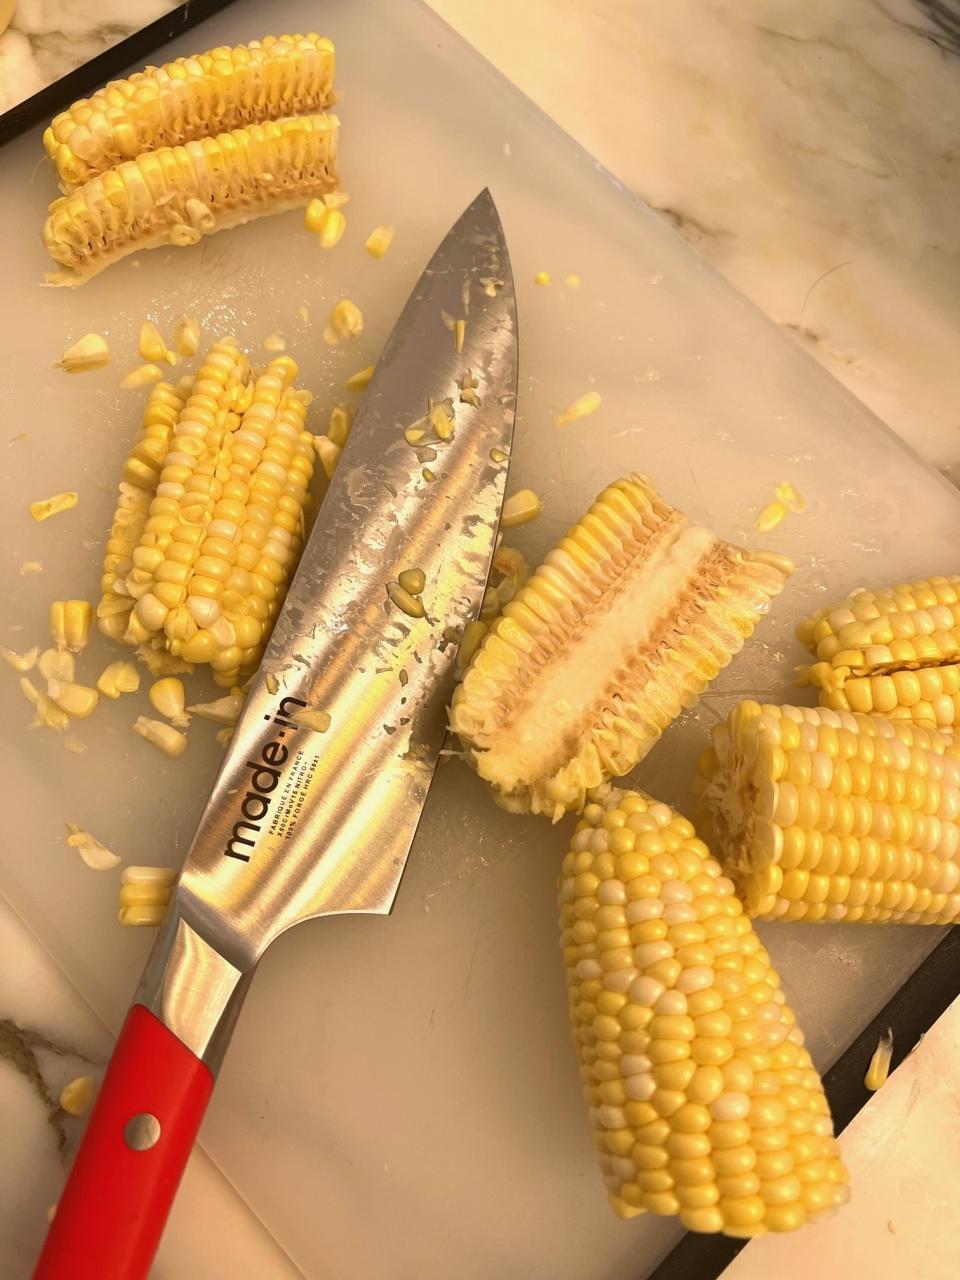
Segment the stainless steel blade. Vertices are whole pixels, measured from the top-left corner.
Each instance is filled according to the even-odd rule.
[[[488,574],[504,491],[517,387],[517,323],[512,275],[503,231],[492,198],[485,190],[465,212],[428,263],[386,345],[319,514],[187,858],[175,899],[138,994],[194,1051],[208,1055],[217,1017],[274,938],[303,919],[341,912],[387,913],[393,903],[444,736],[456,633],[477,614]],[[423,619],[410,616],[389,599],[386,587],[406,568],[424,572]],[[446,400],[456,421],[452,439],[441,443],[428,425],[420,450],[406,442],[404,431]],[[478,404],[460,399],[468,375]],[[304,711],[315,727],[297,722]]]

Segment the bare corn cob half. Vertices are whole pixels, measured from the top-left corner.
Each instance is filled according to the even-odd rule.
[[[256,668],[301,550],[305,533],[304,515],[313,468],[313,437],[306,431],[304,398],[290,387],[298,367],[287,355],[276,358],[251,382],[248,362],[231,339],[223,339],[208,353],[173,423],[166,412],[148,450],[140,440],[127,463],[118,510],[130,518],[115,519],[104,565],[103,594],[98,610],[101,629],[125,643],[160,650],[188,663],[210,663],[218,683],[230,688]]]
[[[960,577],[939,577],[878,590],[861,589],[835,605],[821,610],[801,623],[796,634],[817,660],[798,669],[800,683],[818,687],[820,704],[833,709],[882,714],[946,728],[960,723]]]
[[[907,721],[819,708],[763,706],[748,700],[713,730],[713,746],[703,756],[696,785],[698,827],[735,883],[751,915],[767,919],[947,924],[960,921],[960,750],[940,731]]]
[[[612,1207],[623,1218],[647,1212],[678,1216],[687,1229],[743,1237],[792,1230],[828,1215],[848,1198],[847,1173],[841,1162],[825,1094],[775,972],[728,879],[687,820],[641,793],[608,788],[602,803],[588,803],[563,863],[559,897],[570,1009],[586,1098]]]
[[[201,237],[264,216],[306,204],[310,199],[332,193],[337,187],[336,159],[337,117],[323,114],[300,116],[258,124],[142,154],[96,176],[52,204],[42,234],[48,252],[64,269],[47,277],[49,284],[77,285],[128,254],[168,244],[195,244]]]
[[[43,136],[44,147],[56,166],[63,191],[69,191],[122,162],[165,146],[174,146],[254,123],[322,110],[335,100],[333,89],[335,58],[333,42],[314,33],[265,37],[245,45],[218,48],[137,73],[124,80],[114,81],[88,99],[81,99],[55,117]]]
[[[664,502],[644,477],[635,475],[609,486],[508,604],[485,637],[453,699],[450,722],[480,775],[490,782],[507,808],[559,816],[568,809],[581,809],[588,789],[631,770],[684,707],[689,706],[742,646],[794,567],[784,557],[743,550],[723,541]]]

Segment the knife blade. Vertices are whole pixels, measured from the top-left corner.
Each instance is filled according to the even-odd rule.
[[[144,972],[38,1265],[37,1277],[122,1279],[146,1275],[235,1021],[260,957],[275,938],[302,920],[338,913],[388,913],[393,905],[443,740],[457,634],[479,611],[494,548],[512,440],[517,384],[517,327],[514,288],[504,233],[491,195],[484,190],[460,217],[425,268],[388,340],[316,520],[189,852],[173,900]],[[423,573],[422,608],[395,590],[405,569]],[[453,433],[442,441],[432,427],[439,406]]]

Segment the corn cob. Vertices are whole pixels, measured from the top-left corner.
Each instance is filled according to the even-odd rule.
[[[722,871],[687,820],[641,793],[607,788],[602,803],[588,803],[564,860],[559,893],[563,949],[572,1021],[581,1061],[581,1075],[612,1208],[623,1218],[648,1212],[678,1216],[687,1229],[742,1237],[795,1229],[825,1216],[848,1198],[847,1174],[840,1160],[826,1096],[768,956]]]
[[[713,745],[702,758],[697,789],[697,825],[737,887],[751,915],[767,919],[947,924],[960,920],[960,749],[937,730],[906,721],[825,709],[765,706],[745,701],[713,733]]]
[[[298,367],[287,355],[273,360],[254,384],[248,385],[249,366],[231,339],[217,343],[207,357],[179,414],[168,397],[147,410],[155,434],[142,436],[127,465],[118,516],[126,497],[128,520],[115,519],[104,567],[103,594],[98,611],[102,630],[132,646],[149,645],[187,663],[210,663],[218,683],[230,688],[257,665],[303,544],[305,504],[313,467],[313,439],[304,427],[305,409],[301,393],[289,389]],[[144,438],[153,442],[149,451],[142,448]]]
[[[81,99],[55,118],[42,136],[45,149],[55,164],[63,191],[68,191],[124,161],[165,146],[173,146],[254,123],[321,110],[333,103],[334,49],[332,42],[311,32],[306,35],[271,36],[232,48],[222,47],[139,72],[125,80],[113,81],[89,99]]]
[[[130,253],[167,244],[193,244],[205,235],[302,204],[337,187],[335,158],[338,121],[333,115],[310,115],[271,121],[139,155],[96,177],[52,203],[43,231],[44,246],[64,270],[47,277],[52,284],[78,284]]]
[[[491,783],[506,808],[560,816],[565,810],[582,807],[588,789],[631,770],[684,707],[688,707],[741,647],[793,568],[784,557],[742,550],[720,540],[662,501],[645,478],[634,476],[611,485],[507,605],[485,637],[453,699],[450,722],[480,775]]]
[[[876,591],[861,589],[834,606],[821,610],[800,624],[796,635],[818,660],[798,669],[800,685],[813,684],[818,688],[820,704],[832,709],[881,714],[947,728],[960,722],[960,577],[940,577]]]

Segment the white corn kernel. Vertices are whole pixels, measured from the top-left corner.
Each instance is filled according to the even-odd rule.
[[[184,752],[187,746],[187,738],[181,733],[166,723],[146,717],[140,715],[133,725],[134,731],[171,758],[177,758]]]
[[[80,1117],[86,1115],[92,1102],[95,1090],[94,1080],[89,1076],[80,1076],[68,1082],[61,1091],[58,1100],[60,1109],[73,1116]]]
[[[581,396],[570,404],[567,408],[555,417],[554,422],[556,427],[563,427],[583,417],[594,413],[602,403],[602,399],[598,392],[592,391]]]
[[[342,449],[327,436],[322,435],[315,438],[314,443],[316,453],[327,479],[332,479],[339,461]]]
[[[149,701],[154,708],[177,728],[185,728],[189,723],[189,716],[185,714],[185,691],[182,681],[176,677],[168,676],[161,679],[152,684],[148,692]]]
[[[57,365],[69,373],[81,372],[103,367],[109,362],[109,348],[107,342],[100,334],[88,333],[65,351]]]
[[[183,317],[180,323],[176,328],[174,334],[174,345],[176,350],[181,356],[188,357],[194,356],[198,350],[200,334],[199,325],[193,320],[187,317]]]
[[[121,389],[137,389],[161,380],[163,376],[161,369],[156,364],[147,363],[131,371],[122,378],[119,385]]]
[[[30,514],[35,521],[40,522],[44,521],[51,517],[66,511],[76,506],[79,500],[77,492],[73,491],[64,491],[46,499],[37,500],[29,504]]]
[[[379,259],[384,257],[391,247],[395,234],[395,228],[391,225],[382,225],[375,228],[370,234],[365,242],[365,249],[370,256]]]
[[[500,524],[501,528],[509,528],[518,526],[529,522],[536,518],[542,512],[542,503],[538,496],[531,489],[521,489],[506,499],[503,505]]]
[[[140,681],[140,674],[132,663],[121,660],[117,660],[107,666],[97,680],[97,688],[101,694],[112,699],[118,699],[123,693],[135,693],[139,689]]]
[[[36,665],[40,650],[36,646],[23,654],[19,654],[7,648],[0,648],[0,655],[17,672],[23,674],[30,670]]]
[[[345,383],[345,388],[349,391],[354,392],[358,392],[366,390],[372,378],[376,366],[370,365],[358,371],[349,377]]]
[[[234,688],[227,694],[220,698],[210,702],[190,705],[187,709],[190,713],[223,726],[234,726],[237,722],[242,711],[245,700],[245,696],[239,688]]]
[[[76,849],[86,866],[94,870],[109,870],[121,861],[120,857],[105,846],[87,831],[76,824],[68,822],[65,825],[67,833],[66,844],[71,848]]]
[[[336,345],[343,340],[355,341],[360,335],[363,329],[363,316],[359,308],[350,299],[342,299],[332,309],[323,336],[328,345]]]

